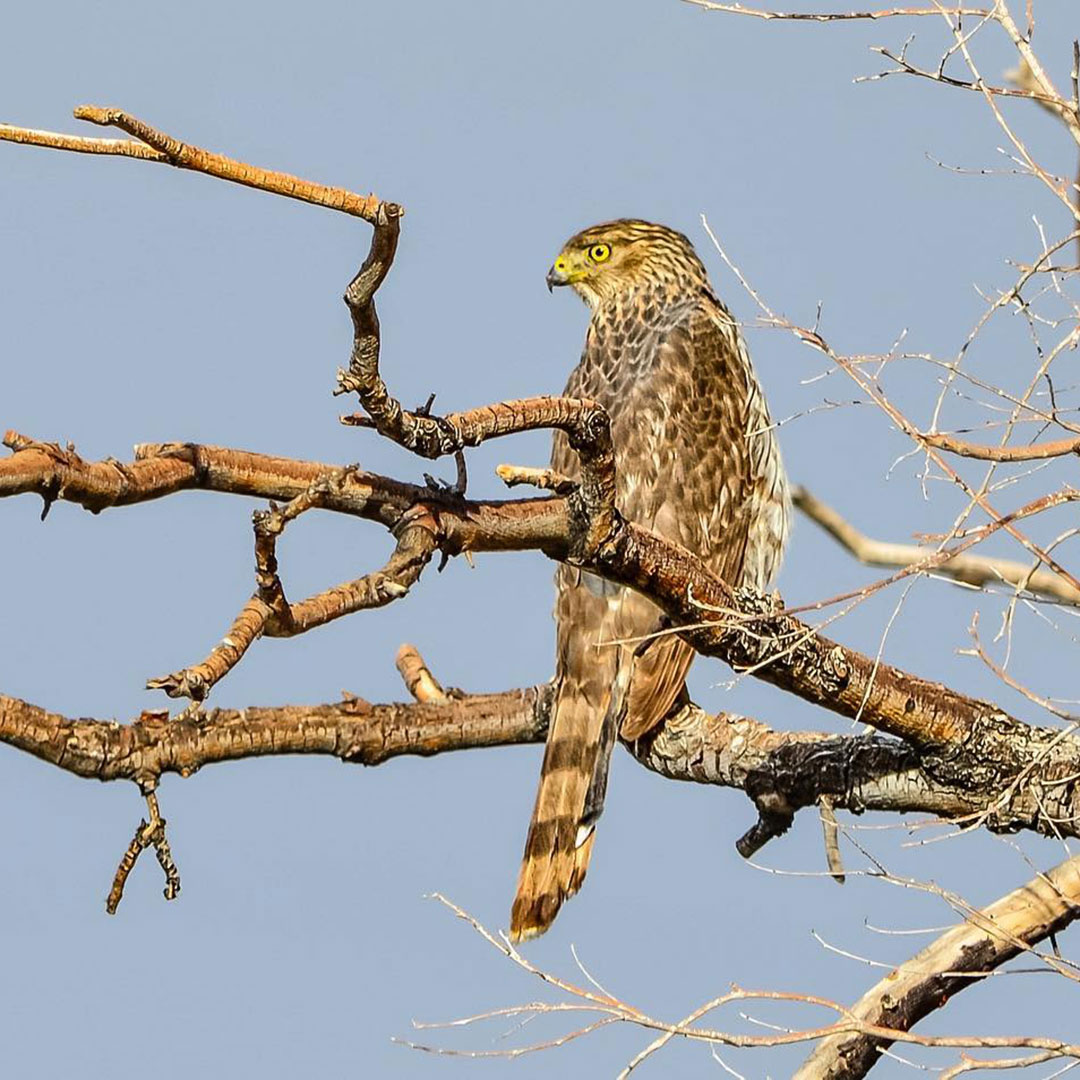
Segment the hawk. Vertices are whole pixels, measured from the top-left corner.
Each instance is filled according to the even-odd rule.
[[[764,590],[778,569],[789,527],[789,490],[765,400],[736,322],[713,292],[703,265],[686,236],[671,229],[639,220],[619,220],[585,229],[568,241],[547,275],[548,286],[571,286],[592,310],[581,360],[566,384],[565,396],[596,400],[610,413],[617,468],[617,506],[625,518],[669,538],[702,558],[727,584]],[[541,934],[551,925],[563,901],[577,892],[584,880],[605,795],[610,758],[617,735],[630,742],[645,735],[682,700],[694,650],[675,635],[659,636],[643,647],[638,643],[660,626],[660,610],[641,595],[564,564],[557,572],[557,691],[538,790],[511,915],[510,937],[519,941]],[[554,471],[576,478],[579,466],[564,434],[556,433],[551,461]]]

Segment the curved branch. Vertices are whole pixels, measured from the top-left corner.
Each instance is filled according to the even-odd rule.
[[[259,636],[293,637],[354,612],[381,607],[405,596],[418,579],[436,549],[438,529],[430,513],[421,505],[406,513],[395,528],[398,543],[386,564],[380,569],[292,604],[287,601],[278,573],[276,542],[288,521],[321,503],[331,490],[338,489],[350,470],[340,470],[334,475],[321,478],[282,509],[271,503],[271,510],[254,512],[257,590],[234,620],[228,633],[201,663],[147,682],[147,689],[162,689],[170,698],[185,697],[197,702],[204,700],[211,688],[232,670]]]
[[[381,341],[374,297],[391,267],[398,243],[399,215],[384,207],[377,217],[368,257],[346,290],[344,299],[353,319],[354,339],[348,370],[339,370],[337,393],[356,392],[366,414],[344,418],[348,423],[374,427],[381,435],[428,459],[456,454],[463,489],[465,472],[462,451],[491,439],[533,430],[552,429],[564,431],[581,464],[581,481],[567,497],[569,514],[568,557],[578,563],[595,555],[617,530],[619,517],[615,504],[615,458],[608,412],[594,402],[584,399],[544,396],[498,403],[445,416],[431,415],[431,401],[421,410],[407,411],[390,392],[379,370]]]
[[[132,505],[195,489],[287,502],[302,495],[322,477],[341,471],[339,466],[194,443],[144,444],[136,447],[134,461],[124,463],[111,458],[96,462],[84,461],[71,446],[42,442],[9,430],[1,442],[14,452],[0,461],[0,497],[34,492],[44,500],[44,517],[55,501],[73,502],[96,514],[108,508]],[[545,499],[462,502],[442,492],[349,468],[341,483],[323,497],[320,508],[359,517],[393,529],[414,505],[425,504],[438,514],[448,513],[444,527],[456,550],[517,550],[530,547],[558,546],[566,537],[567,513],[564,500]]]

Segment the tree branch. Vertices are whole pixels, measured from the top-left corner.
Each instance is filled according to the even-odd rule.
[[[362,196],[345,189],[322,185],[291,175],[246,164],[183,142],[156,129],[120,109],[83,105],[74,110],[74,117],[104,126],[115,126],[133,136],[135,140],[83,137],[0,124],[0,140],[80,153],[114,155],[161,163],[206,174],[224,180],[335,210],[373,222],[383,204],[375,195]]]
[[[922,679],[829,640],[783,610],[772,600],[744,590],[732,590],[689,553],[652,533],[616,518],[614,531],[595,555],[580,557],[580,566],[639,590],[659,604],[677,629],[697,650],[845,716],[863,720],[922,749],[942,781],[983,792],[1038,765],[1037,775],[1051,781],[1076,769],[1071,739],[1054,743],[1060,732],[1028,726],[992,705]],[[179,444],[142,448],[135,463],[84,462],[74,452],[9,434],[6,441],[16,452],[0,462],[0,495],[29,491],[73,501],[97,510],[197,487],[243,494],[295,498],[332,467],[225,449]],[[538,549],[555,559],[572,559],[569,499],[555,498],[501,502],[474,502],[350,469],[338,488],[323,497],[322,508],[358,515],[394,529],[415,506],[428,511],[436,545],[446,552]]]
[[[918,1021],[946,1004],[952,996],[983,980],[991,972],[1030,947],[1068,926],[1080,913],[1080,857],[1072,857],[980,911],[973,911],[964,922],[953,928],[883,978],[850,1009],[853,1018],[867,1026],[908,1032]],[[795,1075],[794,1080],[855,1080],[866,1075],[893,1040],[864,1030],[839,1032],[820,1041]]]
[[[810,12],[786,12],[774,10],[749,8],[739,3],[722,3],[711,0],[683,0],[705,10],[756,17],[764,20],[801,21],[824,23],[867,20],[871,21],[899,17],[914,17],[941,16],[940,9],[933,7],[920,8],[914,7],[859,11],[818,13]],[[975,8],[949,7],[950,14],[985,18],[992,13],[987,9]]]
[[[611,994],[578,965],[590,985],[579,985],[528,960],[504,935],[497,936],[438,892],[434,896],[514,965],[564,995],[564,1001],[536,1001],[503,1007],[441,1023],[413,1023],[422,1028],[466,1027],[486,1020],[519,1018],[519,1028],[537,1016],[568,1012],[582,1023],[576,1030],[545,1041],[485,1050],[455,1050],[411,1042],[405,1044],[428,1052],[469,1057],[502,1057],[510,1059],[556,1047],[617,1020],[659,1034],[618,1073],[618,1080],[628,1077],[638,1066],[676,1038],[743,1049],[785,1046],[862,1036],[885,1045],[895,1042],[930,1048],[1027,1049],[1037,1051],[1026,1058],[980,1063],[985,1068],[1004,1068],[1066,1058],[1080,1060],[1080,1045],[1046,1037],[1001,1035],[925,1035],[874,1024],[836,1002],[819,995],[786,991],[744,989],[734,985],[726,992],[699,1006],[679,1021],[664,1021]],[[836,1014],[835,1022],[809,1027],[793,1027],[768,1024],[769,1033],[755,1034],[704,1026],[705,1017],[726,1007],[754,1002],[781,1002],[823,1009]],[[968,1070],[971,1059],[963,1054],[964,1063],[943,1074],[951,1077]],[[856,1078],[864,1072],[838,1072],[837,1076]],[[983,913],[972,912],[972,921],[977,923]],[[1018,950],[1026,948],[1026,942],[1018,941]],[[583,1024],[581,1017],[598,1018]],[[999,933],[998,925],[990,933]]]
[[[202,663],[147,682],[147,689],[161,689],[170,697],[186,697],[197,702],[203,700],[212,687],[232,669],[259,636],[292,637],[356,611],[380,607],[405,596],[419,578],[435,550],[438,529],[430,513],[420,504],[404,514],[393,530],[398,540],[394,552],[384,567],[359,579],[330,588],[294,605],[287,601],[278,572],[276,542],[288,522],[314,507],[322,506],[332,491],[339,491],[351,469],[343,469],[321,477],[281,509],[272,503],[269,511],[255,511],[254,522],[257,590],[235,619],[229,632]]]
[[[933,560],[932,573],[978,587],[1003,583],[1070,604],[1080,604],[1080,592],[1056,573],[1011,560],[946,551],[946,560],[939,560],[940,549],[920,545],[904,544],[870,538],[856,528],[831,507],[819,500],[804,488],[798,487],[792,492],[793,504],[808,517],[826,531],[856,558],[867,565],[882,567],[907,567]]]
[[[1080,437],[1075,436],[1053,441],[1028,445],[989,446],[972,443],[949,434],[921,432],[918,438],[927,445],[961,456],[981,460],[1001,462],[1024,462],[1042,460],[1080,453]]]
[[[197,716],[146,711],[129,724],[60,716],[18,699],[0,695],[0,741],[81,777],[105,781],[128,780],[151,792],[166,772],[189,777],[206,765],[261,756],[320,753],[350,763],[377,765],[403,754],[427,756],[451,751],[542,742],[546,735],[554,687],[547,684],[495,694],[464,695],[454,691],[412,703],[372,704],[354,696],[337,703],[207,710]],[[1033,828],[1055,835],[1080,836],[1080,793],[1071,785],[1045,779],[1035,788],[1012,784],[1004,768],[994,783],[978,788],[942,777],[935,759],[898,740],[880,736],[777,731],[754,719],[726,714],[711,715],[689,703],[648,736],[627,746],[640,763],[668,779],[719,785],[745,791],[762,819],[738,844],[745,857],[788,828],[797,810],[816,806],[824,796],[840,810],[929,813],[942,818],[986,821],[992,828]],[[1059,766],[1080,772],[1080,741],[1058,735]],[[430,675],[416,651],[403,646],[404,667]],[[1030,756],[1046,749],[1041,729],[1027,728]]]

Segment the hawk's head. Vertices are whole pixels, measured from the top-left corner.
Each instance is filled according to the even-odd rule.
[[[570,285],[594,309],[607,299],[642,285],[668,285],[680,289],[708,284],[705,269],[686,236],[667,227],[636,219],[621,219],[582,230],[568,241],[547,274],[547,287]]]

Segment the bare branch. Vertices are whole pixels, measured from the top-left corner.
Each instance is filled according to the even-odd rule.
[[[449,699],[443,687],[430,671],[418,650],[410,644],[402,644],[394,661],[408,691],[417,703],[446,704]]]
[[[972,509],[976,506],[1003,528],[1039,561],[1060,577],[1064,583],[1080,592],[1080,581],[1046,551],[1017,528],[1009,516],[998,511],[988,498],[984,487],[976,489],[945,460],[935,447],[927,445],[920,430],[887,398],[874,378],[870,377],[852,357],[837,353],[816,327],[809,328],[796,324],[774,311],[752,287],[724,250],[707,222],[703,217],[703,225],[721,257],[761,309],[769,325],[789,332],[799,341],[818,351],[851,378],[871,401],[888,417],[899,430],[912,439],[956,486],[969,498]],[[999,119],[1000,113],[991,97],[989,101]],[[969,57],[964,39],[960,37],[965,57]],[[1073,205],[1066,200],[1071,210]]]
[[[1028,947],[1063,929],[1080,914],[1080,857],[1076,857],[1039,876],[951,929],[879,982],[850,1009],[851,1015],[865,1025],[907,1031],[922,1018],[944,1005],[953,995],[969,987]],[[837,1033],[821,1041],[795,1075],[795,1080],[853,1080],[866,1074],[892,1040],[864,1032]]]
[[[373,221],[384,204],[373,195],[362,196],[347,190],[314,183],[291,175],[254,166],[181,142],[119,109],[85,105],[74,109],[74,117],[100,125],[118,127],[140,141],[73,136],[9,125],[0,125],[0,140],[82,153],[124,156],[166,164],[317,205]]]
[[[996,829],[1028,828],[1050,835],[1080,836],[1080,794],[1068,780],[1080,770],[1080,741],[1066,732],[1027,727],[1013,739],[1011,754],[1028,762],[1028,772],[1018,781],[1011,758],[988,763],[978,742],[952,751],[945,768],[941,757],[886,737],[778,731],[748,717],[708,713],[687,704],[650,735],[627,746],[641,764],[667,778],[744,790],[762,818],[788,826],[798,810],[828,801],[835,810],[918,812],[945,819],[977,821]],[[334,756],[345,762],[376,765],[402,754],[430,755],[449,751],[543,741],[554,689],[545,685],[497,694],[445,694],[441,699],[407,704],[372,704],[350,695],[341,702],[309,706],[208,710],[200,714],[144,713],[131,724],[61,717],[15,698],[0,696],[0,740],[76,775],[105,781],[128,780],[151,792],[165,772],[189,777],[205,765],[254,757],[298,753]],[[738,845],[746,854],[782,831],[759,824]],[[431,677],[418,653],[407,647],[408,663]]]
[[[818,800],[818,806],[823,832],[823,838],[826,855],[826,862],[830,873],[838,884],[844,884],[846,879],[839,844],[839,828],[835,813],[835,805],[831,797],[827,795],[821,795]]]
[[[914,1034],[905,1027],[879,1024],[825,997],[802,993],[744,989],[737,986],[705,1003],[677,1023],[663,1021],[608,993],[591,990],[537,966],[520,953],[505,935],[496,936],[476,919],[440,894],[433,896],[464,921],[491,946],[519,968],[566,995],[568,1001],[537,1002],[501,1008],[442,1024],[422,1024],[426,1028],[471,1025],[485,1020],[508,1016],[533,1016],[560,1013],[595,1016],[599,1019],[555,1040],[494,1051],[448,1051],[466,1056],[500,1056],[510,1058],[556,1046],[615,1019],[660,1034],[620,1071],[620,1080],[675,1037],[708,1044],[744,1048],[772,1047],[817,1042],[823,1046],[840,1040],[867,1039],[883,1047],[893,1042],[935,1048],[1017,1048],[1041,1051],[1031,1060],[1080,1059],[1080,1046],[1051,1038],[1024,1036],[941,1036]],[[700,1022],[709,1014],[730,1005],[754,1001],[782,1002],[828,1010],[838,1017],[833,1023],[801,1028],[774,1027],[773,1033],[758,1035],[706,1027]],[[1009,940],[1004,948],[997,949],[1008,915],[1001,908],[1030,889],[1031,884],[982,912],[974,912],[968,923],[944,936],[956,935],[974,956],[965,956],[969,967],[941,973],[948,988],[960,989],[990,972],[977,966],[988,954],[978,948],[988,938],[1000,955],[999,964],[1027,946],[1023,940]],[[1073,894],[1055,905],[1053,899],[1025,919],[1022,910],[1015,921],[1036,940],[1053,932],[1054,925],[1067,925],[1079,912],[1080,887],[1072,880]],[[807,1071],[813,1056],[798,1074],[797,1080],[856,1080],[871,1066],[856,1061],[850,1069],[841,1061],[836,1071]],[[449,1052],[437,1047],[409,1043],[415,1048],[437,1053]],[[940,993],[929,1005],[931,1009],[944,1003]],[[977,928],[975,934],[964,935],[968,925]]]
[[[178,896],[181,888],[179,873],[173,860],[166,834],[166,822],[160,813],[156,793],[149,789],[145,794],[150,821],[142,820],[117,869],[106,903],[107,914],[115,914],[122,899],[127,880],[141,853],[152,846],[165,877],[166,883],[163,893],[166,900],[173,900]]]
[[[994,0],[993,18],[1003,29],[1019,53],[1029,83],[1038,89],[1047,98],[1060,103],[1057,111],[1075,141],[1080,145],[1080,115],[1072,104],[1059,93],[1030,44],[1030,40],[1022,34],[1013,19],[1005,0]]]
[[[845,21],[874,20],[899,17],[915,17],[940,16],[941,12],[936,8],[901,7],[877,10],[823,13],[787,12],[773,10],[748,8],[739,3],[729,4],[705,0],[683,0],[688,3],[706,10],[756,17],[765,20],[803,21],[825,23]],[[965,16],[986,17],[992,14],[990,10],[978,8],[949,7],[950,13]]]
[[[1011,97],[1035,101],[1060,118],[1062,108],[1068,107],[1056,96],[1048,96],[1033,82],[1022,82],[1014,76],[1018,73],[1006,73],[1015,87],[986,86],[947,75],[940,67],[932,70],[919,67],[909,61],[903,50],[898,54],[887,48],[878,46],[871,50],[894,62],[898,67],[869,75],[857,77],[856,82],[878,81],[894,75],[907,75],[928,79],[943,85],[979,93],[985,92],[998,97]]]
[[[969,442],[948,434],[923,432],[918,436],[925,444],[957,455],[981,460],[1001,462],[1021,462],[1042,460],[1080,453],[1080,437],[1072,437],[1045,443],[1025,446],[1012,445],[1004,446],[985,446]]]
[[[1004,583],[1071,604],[1080,604],[1080,591],[1054,573],[1011,560],[960,553],[950,554],[943,560],[934,559],[937,552],[933,547],[877,540],[866,536],[847,521],[836,511],[801,487],[793,491],[793,503],[808,517],[823,528],[860,561],[869,565],[883,567],[901,567],[916,566],[932,559],[932,572],[970,585],[981,586]]]
[[[278,573],[275,542],[289,521],[309,509],[323,505],[333,490],[339,492],[351,469],[346,469],[321,477],[282,509],[271,503],[271,510],[254,513],[257,590],[235,619],[230,630],[202,663],[147,682],[147,689],[162,689],[168,696],[203,701],[211,688],[237,664],[257,637],[293,637],[356,611],[380,607],[405,596],[420,576],[436,548],[439,527],[424,506],[417,506],[405,513],[395,527],[398,544],[385,566],[356,580],[331,588],[293,605],[287,601]]]
[[[558,495],[568,495],[576,488],[576,482],[550,469],[517,466],[502,464],[497,467],[496,472],[500,479],[510,488],[521,485],[529,485],[544,490],[549,490]]]

